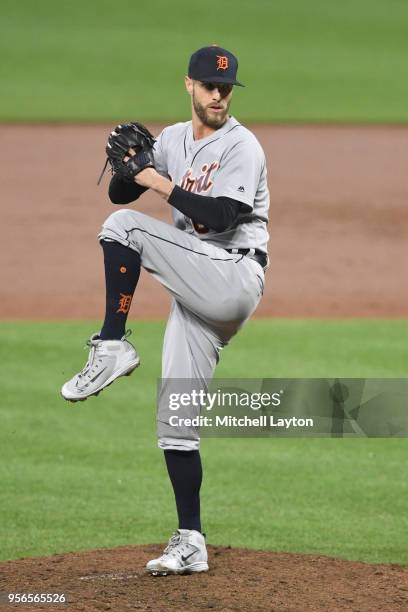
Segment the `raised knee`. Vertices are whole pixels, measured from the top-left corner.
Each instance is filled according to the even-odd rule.
[[[111,227],[124,226],[128,220],[129,217],[128,213],[131,212],[126,209],[123,209],[112,212],[103,223],[103,227]]]

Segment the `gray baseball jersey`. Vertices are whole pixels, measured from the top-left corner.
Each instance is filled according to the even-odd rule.
[[[177,227],[195,235],[203,240],[225,249],[236,248],[252,248],[267,252],[268,233],[266,227],[268,220],[269,197],[265,156],[261,146],[255,136],[231,116],[222,127],[209,137],[195,141],[193,137],[192,122],[178,123],[164,129],[157,140],[154,151],[155,165],[158,172],[170,179],[185,190],[212,197],[228,197],[243,203],[245,207],[231,227],[221,233],[198,224],[196,224],[173,207],[173,219]]]

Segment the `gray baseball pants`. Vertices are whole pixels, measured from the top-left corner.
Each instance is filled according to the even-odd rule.
[[[157,423],[158,444],[161,449],[194,450],[199,448],[199,430],[195,427],[176,427],[169,424],[168,396],[175,384],[174,379],[191,379],[195,381],[194,388],[205,388],[212,378],[221,350],[255,310],[262,295],[264,283],[264,272],[260,264],[246,256],[230,253],[173,226],[134,210],[120,209],[107,218],[98,236],[99,240],[113,240],[136,251],[141,255],[141,265],[157,279],[174,297],[166,329],[162,357],[162,384],[158,402]],[[192,406],[190,411],[191,417],[197,416],[200,410]]]

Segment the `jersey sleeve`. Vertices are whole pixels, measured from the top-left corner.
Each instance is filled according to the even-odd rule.
[[[214,177],[214,184],[211,195],[214,197],[227,197],[238,201],[244,204],[252,210],[254,206],[255,197],[259,184],[261,175],[265,162],[265,158],[262,149],[257,141],[239,141],[232,146],[220,160],[220,165]]]
[[[158,173],[163,176],[167,178],[168,174],[167,151],[165,129],[160,134],[155,143],[153,150],[153,154],[155,167]]]

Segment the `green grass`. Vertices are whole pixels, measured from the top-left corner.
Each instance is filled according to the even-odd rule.
[[[142,356],[142,367],[130,378],[122,379],[98,397],[79,404],[68,404],[59,397],[59,385],[82,366],[87,354],[81,350],[85,338],[98,327],[90,322],[50,323],[0,323],[1,340],[0,479],[0,559],[6,559],[125,544],[164,541],[175,526],[174,504],[163,461],[155,441],[155,382],[159,375],[163,322],[132,323],[135,341]],[[408,563],[406,496],[406,439],[204,439],[202,447],[205,475],[202,494],[204,526],[210,543],[266,549],[318,553],[374,562]],[[408,321],[313,321],[252,320],[223,352],[217,377],[291,376],[407,377]]]
[[[2,86],[0,105],[0,120],[53,120],[86,121],[135,119],[171,121],[189,116],[189,102],[183,91],[183,78],[190,53],[199,47],[216,42],[236,53],[240,61],[240,78],[248,87],[235,93],[233,111],[243,121],[371,121],[404,122],[408,120],[406,64],[408,48],[408,3],[404,0],[309,0],[255,0],[251,2],[232,0],[211,4],[186,0],[140,2],[122,0],[118,6],[107,0],[56,2],[52,0],[2,0],[0,7],[0,75]]]

